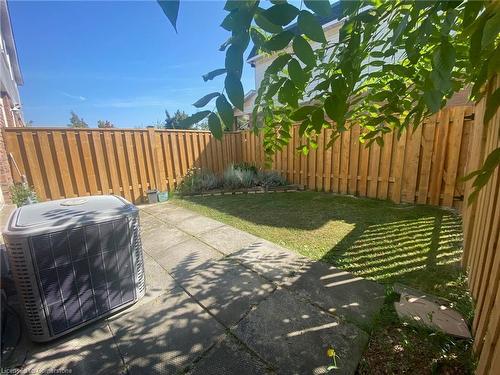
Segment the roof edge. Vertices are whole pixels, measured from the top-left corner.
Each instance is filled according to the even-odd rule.
[[[12,68],[15,80],[18,85],[23,85],[24,82],[20,68],[16,45],[12,29],[12,25],[9,12],[7,0],[0,0],[0,14],[1,32],[4,38],[8,54],[9,54],[11,61]]]

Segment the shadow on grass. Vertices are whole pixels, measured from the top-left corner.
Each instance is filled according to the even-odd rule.
[[[465,291],[465,278],[459,267],[462,250],[462,234],[460,217],[453,212],[429,206],[397,205],[384,201],[312,192],[251,195],[196,197],[177,199],[175,203],[294,250],[310,258],[324,261],[363,277],[383,283],[399,282],[456,301],[457,306],[467,317],[471,316],[470,298]]]

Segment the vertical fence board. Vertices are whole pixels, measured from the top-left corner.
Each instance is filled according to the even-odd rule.
[[[370,148],[370,156],[368,174],[368,190],[367,195],[371,198],[377,198],[378,177],[379,173],[380,151],[380,145],[373,143]]]
[[[57,171],[53,156],[52,148],[50,144],[48,136],[48,132],[39,132],[38,137],[40,145],[43,155],[43,161],[45,165],[46,174],[49,190],[47,198],[53,200],[61,198],[65,194],[61,194],[59,187],[58,180],[56,175],[56,171]]]
[[[77,133],[73,132],[67,132],[68,149],[72,151],[68,154],[70,160],[71,166],[71,170],[74,176],[76,185],[76,191],[78,196],[82,196],[86,195],[86,188],[85,184],[83,171],[82,166],[83,164],[81,159],[80,150],[77,139]]]
[[[453,108],[452,115],[452,125],[449,134],[449,141],[447,155],[447,159],[443,197],[443,206],[447,206],[451,207],[453,203],[457,174],[461,144],[464,120],[465,109],[463,107]]]
[[[421,158],[421,166],[419,184],[417,202],[421,204],[427,203],[431,168],[435,130],[436,117],[434,114],[424,126],[422,131]]]
[[[342,154],[340,165],[340,183],[339,190],[341,194],[346,194],[348,190],[349,176],[349,165],[351,157],[350,150],[350,141],[351,131],[347,130],[341,133],[341,156]]]
[[[73,190],[72,181],[70,174],[74,170],[71,170],[68,161],[68,155],[65,150],[65,143],[63,138],[63,134],[59,132],[53,132],[53,140],[55,149],[55,153],[58,166],[58,170],[61,176],[64,196],[67,197],[75,197]]]
[[[85,175],[87,179],[88,183],[89,190],[89,194],[92,195],[98,194],[98,186],[96,173],[93,161],[93,154],[91,150],[90,141],[90,134],[86,132],[79,132],[79,137],[81,142]]]
[[[350,158],[349,181],[349,188],[348,193],[356,195],[357,193],[358,177],[359,155],[360,144],[359,141],[360,129],[359,125],[353,125],[351,128],[351,144],[350,148],[351,152]]]
[[[123,134],[120,132],[113,133],[116,146],[116,152],[118,164],[118,171],[120,178],[120,183],[124,197],[129,200],[132,200],[131,191],[131,187],[128,178],[128,174],[126,166],[127,158],[124,151],[123,142]]]
[[[392,152],[393,148],[392,144],[394,135],[392,132],[384,135],[384,144],[381,150],[380,169],[379,173],[380,179],[378,190],[377,198],[382,199],[387,199],[388,197],[391,160],[392,160]]]
[[[117,166],[117,161],[115,155],[114,147],[113,142],[110,131],[103,131],[104,145],[104,152],[106,157],[107,163],[107,169],[109,172],[109,177],[110,177],[113,194],[120,195],[120,183],[118,175]]]
[[[368,180],[367,179],[368,175],[369,161],[370,148],[365,145],[360,145],[360,162],[359,173],[358,190],[358,194],[363,197],[367,195],[367,184]]]

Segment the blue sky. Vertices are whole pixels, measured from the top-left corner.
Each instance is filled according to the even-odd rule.
[[[220,90],[224,84],[221,78],[205,83],[201,77],[204,73],[224,66],[224,53],[218,51],[219,45],[227,39],[228,33],[219,26],[225,14],[222,1],[183,1],[180,7],[177,35],[155,1],[125,2],[121,1],[105,2],[77,2],[73,1],[45,2],[10,1],[9,5],[21,69],[25,82],[21,90],[25,121],[33,121],[34,125],[55,126],[66,126],[72,109],[94,128],[98,120],[108,120],[120,127],[146,126],[164,118],[164,110],[168,109],[171,113],[178,108],[192,114],[196,109],[191,104],[207,93]],[[246,92],[254,87],[254,70],[246,63],[242,81]]]

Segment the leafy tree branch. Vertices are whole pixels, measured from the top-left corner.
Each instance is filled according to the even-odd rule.
[[[215,136],[221,138],[220,120],[229,120],[230,104],[242,110],[244,94],[241,80],[244,58],[243,54],[251,40],[259,53],[272,55],[276,58],[267,69],[257,94],[252,118],[254,129],[263,131],[265,152],[269,156],[283,148],[290,141],[292,124],[300,123],[299,132],[307,141],[298,148],[304,153],[316,146],[317,135],[327,128],[332,130],[331,144],[339,134],[354,124],[359,124],[362,130],[359,141],[369,144],[376,142],[382,144],[384,134],[394,131],[399,135],[405,130],[420,126],[424,118],[440,110],[455,93],[467,87],[471,87],[471,100],[478,101],[485,95],[486,87],[494,80],[500,69],[499,35],[500,29],[500,1],[389,1],[375,0],[341,1],[342,22],[339,43],[327,42],[319,17],[330,16],[332,8],[328,0],[303,1],[300,9],[286,1],[271,1],[272,5],[264,10],[259,0],[228,0],[223,9],[228,13],[220,25],[231,34],[219,49],[226,53],[225,66],[204,75],[204,81],[224,76],[225,93],[212,93],[196,102],[202,107],[215,98],[226,105],[217,105],[216,110],[199,112],[192,116],[198,119],[208,117]],[[479,188],[500,162],[495,153],[475,176],[474,187]],[[486,125],[498,110],[500,93],[498,89],[487,98],[484,122]],[[175,28],[180,1],[158,1]]]

